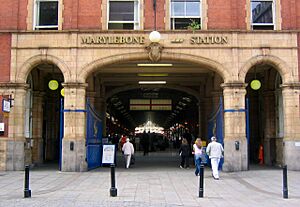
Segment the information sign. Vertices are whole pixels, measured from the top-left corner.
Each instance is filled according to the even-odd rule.
[[[115,152],[115,145],[103,145],[102,162],[104,164],[114,164]]]

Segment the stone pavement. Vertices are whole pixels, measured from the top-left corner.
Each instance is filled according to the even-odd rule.
[[[255,206],[272,207],[280,206],[281,207],[293,207],[300,206],[300,172],[292,171],[288,171],[289,199],[282,199],[282,170],[278,168],[270,168],[258,166],[251,166],[249,171],[229,173],[220,172],[220,180],[214,180],[211,176],[211,171],[207,166],[205,169],[205,181],[204,198],[198,198],[198,189],[199,177],[194,176],[194,169],[179,169],[179,158],[175,153],[170,158],[166,154],[153,153],[145,157],[137,154],[136,163],[131,169],[124,169],[120,161],[116,170],[116,185],[118,192],[118,197],[110,197],[109,193],[110,185],[110,169],[106,167],[99,168],[88,172],[77,173],[73,172],[60,172],[56,169],[52,167],[36,167],[30,171],[30,188],[32,192],[32,198],[23,198],[24,182],[24,172],[20,171],[8,172],[0,172],[0,206],[6,207],[13,206],[35,206],[64,207],[73,206],[77,207],[98,206],[109,207],[107,206],[118,207],[128,206],[133,207],[176,207],[180,206],[193,207],[197,206],[204,207],[251,207]]]

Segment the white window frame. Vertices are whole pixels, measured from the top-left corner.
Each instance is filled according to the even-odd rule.
[[[251,23],[251,27],[253,31],[253,26],[273,26],[273,30],[275,30],[276,26],[275,24],[276,20],[276,0],[250,0],[250,7]],[[272,2],[272,22],[274,23],[253,23],[252,8],[252,2]]]
[[[34,17],[33,15],[34,21],[33,26],[33,30],[44,29],[48,29],[57,28],[58,31],[59,25],[59,10],[60,4],[59,0],[34,0]],[[39,14],[39,10],[40,2],[58,2],[58,9],[57,7],[58,11],[57,10],[58,14],[58,24],[56,25],[46,25],[42,26],[38,25]]]
[[[107,28],[109,28],[109,24],[112,23],[133,23],[134,27],[134,30],[139,30],[140,28],[140,0],[107,0]],[[119,1],[130,2],[134,2],[134,19],[133,21],[110,21],[109,19],[110,3],[115,1]],[[137,12],[137,14],[135,14],[135,12]],[[111,30],[113,29],[108,29]],[[137,11],[135,11],[136,9]]]
[[[202,20],[203,22],[202,13],[202,0],[199,0],[200,5],[199,10],[200,16],[173,16],[172,7],[172,0],[168,0],[170,1],[170,21],[172,25],[171,29],[172,27],[173,29],[171,30],[176,30],[175,27],[175,18],[180,18],[191,19],[195,19],[199,18],[200,20],[201,28],[202,30]],[[186,10],[186,7],[185,8]]]

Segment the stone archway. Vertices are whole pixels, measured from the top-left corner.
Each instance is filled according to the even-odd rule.
[[[288,71],[289,69],[288,65],[279,58],[272,56],[258,56],[249,60],[244,66],[240,74],[246,73],[243,79],[248,84],[246,97],[249,104],[248,108],[249,112],[249,130],[248,138],[249,140],[249,161],[252,163],[257,163],[271,165],[283,165],[282,153],[283,149],[283,127],[277,127],[279,126],[283,126],[283,121],[284,119],[282,115],[283,108],[282,99],[282,90],[280,86],[284,81],[289,82],[293,81],[292,73]],[[250,82],[255,79],[259,80],[261,83],[261,88],[255,90],[250,87]],[[249,67],[247,71],[245,67]]]
[[[243,82],[244,82],[247,74],[250,69],[254,66],[260,64],[268,64],[274,67],[280,74],[282,78],[283,83],[292,82],[294,82],[292,74],[290,71],[291,71],[291,69],[287,63],[279,58],[274,56],[268,55],[259,55],[261,56],[257,56],[253,57],[246,62],[242,67],[239,72],[238,76],[240,81]]]
[[[17,72],[16,71],[15,80],[16,82],[25,83],[29,74],[34,67],[42,63],[46,63],[44,62],[50,63],[55,65],[59,68],[62,73],[64,77],[64,81],[67,82],[71,82],[72,79],[70,70],[66,64],[60,59],[52,55],[37,55],[30,58],[24,63],[23,64]]]
[[[85,83],[88,76],[95,71],[104,66],[129,61],[148,60],[148,55],[145,53],[131,53],[125,54],[115,56],[111,56],[101,59],[96,60],[84,66],[80,71],[78,75],[78,82]],[[224,82],[228,82],[231,78],[231,77],[227,69],[221,64],[213,60],[202,57],[186,54],[163,52],[161,58],[162,61],[171,61],[191,63],[202,65],[207,67],[211,70],[217,72],[224,80]]]

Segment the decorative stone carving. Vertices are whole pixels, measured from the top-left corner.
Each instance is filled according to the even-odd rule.
[[[153,62],[157,62],[159,61],[161,57],[161,53],[163,48],[164,47],[159,44],[159,43],[154,42],[152,43],[148,46],[146,48],[148,51],[149,55],[149,59]]]

